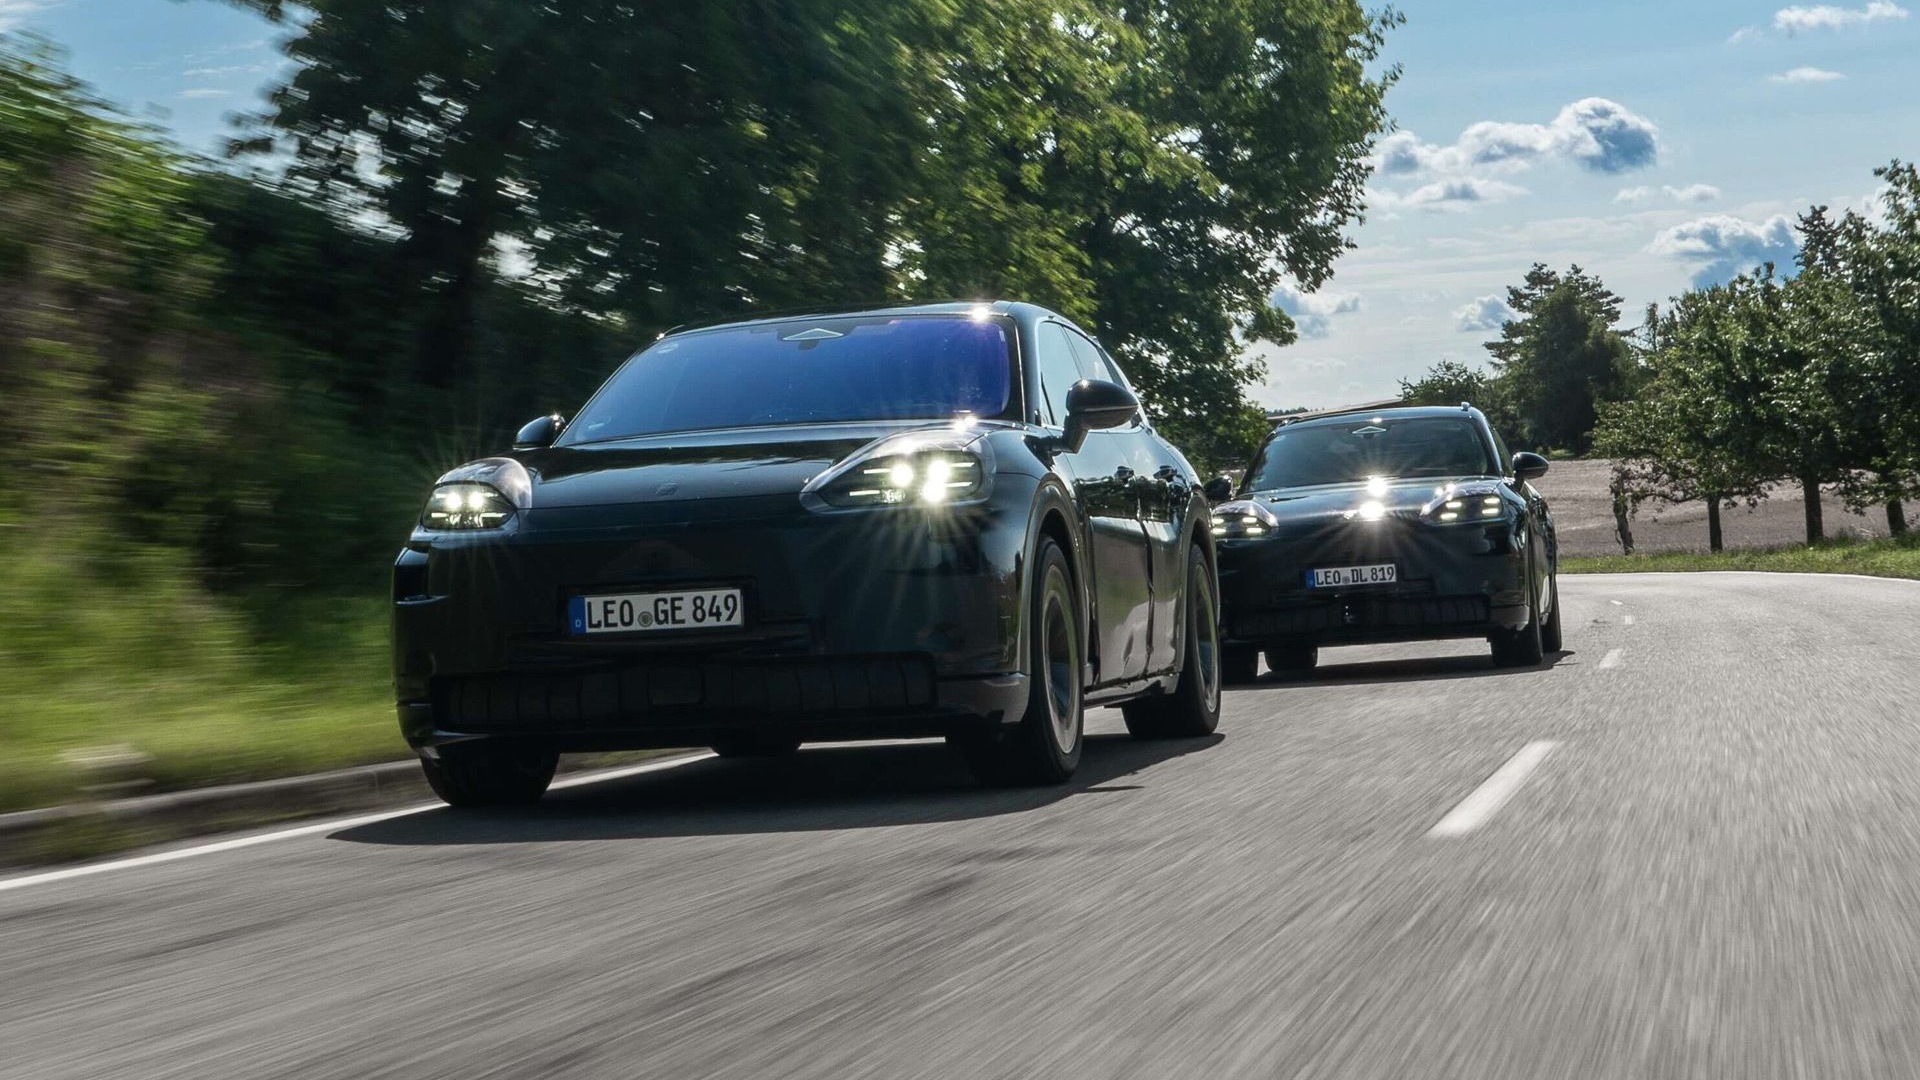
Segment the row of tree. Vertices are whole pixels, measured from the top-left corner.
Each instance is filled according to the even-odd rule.
[[[1236,457],[1260,421],[1244,392],[1260,374],[1247,345],[1292,340],[1292,323],[1268,301],[1284,276],[1313,287],[1327,278],[1361,209],[1367,159],[1395,73],[1373,63],[1397,15],[1367,13],[1353,0],[783,0],[635,5],[624,0],[310,0],[234,0],[286,25],[295,73],[237,133],[230,162],[197,161],[91,98],[48,44],[0,36],[0,416],[21,466],[0,472],[0,545],[32,536],[99,551],[173,551],[192,574],[246,596],[272,586],[373,584],[435,470],[501,446],[527,416],[576,406],[621,357],[671,324],[790,307],[997,294],[1051,305],[1086,323],[1116,348],[1167,428],[1202,459]]]
[[[1906,533],[1905,502],[1920,494],[1920,171],[1897,160],[1875,172],[1883,184],[1874,217],[1815,206],[1798,219],[1802,248],[1794,267],[1761,266],[1724,284],[1688,291],[1663,311],[1653,306],[1638,331],[1618,331],[1622,300],[1577,266],[1562,274],[1537,265],[1508,296],[1516,315],[1488,347],[1495,360],[1491,374],[1446,362],[1401,387],[1408,399],[1440,403],[1475,400],[1521,445],[1613,458],[1615,494],[1630,508],[1650,499],[1706,505],[1711,550],[1722,549],[1721,510],[1757,501],[1783,482],[1801,489],[1809,544],[1825,539],[1821,491],[1834,490],[1857,513],[1883,506],[1891,533]]]

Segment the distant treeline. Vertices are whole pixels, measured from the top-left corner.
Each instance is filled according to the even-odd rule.
[[[1920,170],[1897,160],[1875,172],[1882,184],[1870,216],[1850,210],[1837,218],[1817,205],[1798,218],[1802,247],[1794,267],[1761,266],[1722,285],[1690,290],[1662,310],[1652,307],[1637,332],[1619,332],[1620,299],[1577,267],[1564,275],[1536,266],[1508,298],[1516,314],[1493,344],[1492,374],[1445,362],[1402,389],[1416,401],[1481,403],[1523,445],[1615,458],[1614,490],[1631,507],[1650,498],[1707,505],[1711,549],[1721,550],[1720,510],[1761,499],[1782,482],[1802,489],[1808,543],[1825,539],[1819,492],[1827,487],[1857,512],[1883,507],[1892,534],[1906,534],[1905,503],[1920,494]]]

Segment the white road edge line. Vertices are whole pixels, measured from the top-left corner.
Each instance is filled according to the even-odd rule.
[[[1607,652],[1599,662],[1598,668],[1604,670],[1618,667],[1622,660],[1623,650],[1618,647]]]
[[[277,841],[366,825],[442,808],[444,804],[434,801],[388,811],[325,821],[183,848],[11,878],[0,879],[0,893],[115,871],[155,865],[261,845]],[[570,777],[553,782],[550,790],[561,790],[675,768],[714,757],[709,751],[675,758]]]
[[[1447,838],[1463,836],[1479,828],[1510,798],[1530,774],[1559,744],[1554,741],[1535,741],[1522,748],[1428,831],[1429,838]]]

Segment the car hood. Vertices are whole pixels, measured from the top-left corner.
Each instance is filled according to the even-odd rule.
[[[1451,489],[1467,489],[1505,487],[1502,478],[1486,476],[1463,476],[1459,477],[1430,477],[1254,491],[1240,496],[1238,501],[1253,502],[1265,507],[1282,520],[1350,516],[1367,503],[1378,503],[1386,516],[1417,515]]]
[[[528,478],[527,504],[532,509],[606,506],[774,496],[797,496],[810,480],[874,442],[907,432],[951,430],[952,421],[895,423],[875,422],[682,433],[542,449],[516,455]]]

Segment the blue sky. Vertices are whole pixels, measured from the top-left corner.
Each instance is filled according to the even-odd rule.
[[[1405,70],[1388,103],[1400,130],[1383,143],[1368,216],[1332,280],[1314,296],[1282,295],[1306,331],[1299,345],[1262,352],[1271,372],[1255,397],[1272,405],[1331,404],[1380,397],[1443,358],[1481,364],[1504,293],[1535,262],[1583,265],[1625,296],[1635,322],[1642,306],[1764,258],[1791,258],[1791,217],[1813,202],[1866,209],[1875,187],[1872,169],[1894,157],[1920,159],[1920,11],[1920,0],[1853,0],[1832,4],[1699,0],[1516,4],[1489,0],[1406,0],[1407,25],[1391,36],[1386,56]],[[191,150],[213,149],[231,113],[260,107],[262,92],[287,70],[275,46],[285,32],[215,0],[0,0],[0,28],[34,29],[71,51],[72,70],[129,113],[154,117]]]

